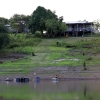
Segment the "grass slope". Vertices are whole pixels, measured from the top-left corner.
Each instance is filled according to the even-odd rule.
[[[19,59],[13,61],[8,59],[9,60],[1,64],[0,65],[0,73],[28,73],[30,72],[32,68],[43,67],[56,66],[68,66],[72,67],[79,66],[83,66],[84,61],[86,64],[86,66],[95,66],[93,65],[99,66],[100,64],[100,59],[99,55],[100,51],[99,47],[100,43],[100,39],[97,37],[83,37],[85,38],[77,37],[62,38],[48,39],[37,39],[32,37],[30,38],[25,38],[28,36],[24,35],[19,35],[16,37],[15,37],[11,35],[11,41],[12,41],[8,47],[8,48],[3,51],[4,52],[17,52],[27,54],[26,57]],[[34,52],[35,56],[32,56],[31,53]],[[56,42],[59,42],[58,46],[57,46]],[[84,52],[84,56],[83,54]]]

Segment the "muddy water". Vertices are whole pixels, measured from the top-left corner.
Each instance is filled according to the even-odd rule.
[[[84,81],[80,80],[82,81],[62,81],[58,82],[46,81],[34,82],[36,81],[32,82],[34,81],[27,83],[22,83],[6,82],[0,82],[0,100],[100,100],[100,79],[99,81],[95,80]]]

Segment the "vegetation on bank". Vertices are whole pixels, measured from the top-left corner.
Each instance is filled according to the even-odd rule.
[[[44,32],[46,32],[47,36],[50,37],[54,37],[58,35],[60,35],[60,36],[65,34],[65,32],[67,29],[66,23],[64,22],[63,21],[63,16],[58,17],[56,14],[56,12],[54,12],[49,9],[43,8],[45,7],[38,6],[35,11],[34,10],[32,14],[28,16],[21,14],[22,15],[16,14],[14,14],[9,20],[5,18],[0,17],[0,24],[1,24],[7,28],[8,28],[8,32],[11,33],[9,32],[15,33],[15,35],[18,33],[29,33],[29,32],[33,34],[35,34],[36,31],[40,31],[41,38],[42,37],[44,37]],[[1,32],[1,28],[0,30]]]
[[[99,66],[100,64],[100,56],[99,58],[100,50],[100,38],[95,36],[96,37],[82,37],[84,38],[78,37],[60,38],[51,38],[53,39],[47,38],[42,39],[40,38],[34,38],[34,36],[30,34],[19,34],[15,36],[13,35],[15,34],[9,34],[10,40],[10,42],[8,46],[1,50],[0,51],[0,55],[5,54],[17,53],[18,54],[25,54],[24,58],[17,59],[13,57],[12,58],[14,59],[9,58],[9,56],[5,56],[7,60],[0,64],[1,73],[28,73],[30,72],[32,68],[44,67],[55,66],[68,66],[72,67],[79,66],[84,67],[84,61],[86,67],[89,66]],[[32,57],[32,53],[33,51],[34,55]],[[0,58],[3,59],[5,58]]]

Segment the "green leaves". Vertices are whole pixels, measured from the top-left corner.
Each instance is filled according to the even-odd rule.
[[[0,24],[3,24],[4,25],[8,23],[8,19],[1,17],[0,18]]]
[[[24,30],[24,28],[28,27],[29,22],[30,18],[30,16],[21,15],[17,14],[14,14],[13,17],[11,17],[9,21],[13,29],[17,31],[15,32],[23,32]]]
[[[60,25],[60,29],[63,33],[64,32],[67,30],[67,27],[65,23],[63,21]]]
[[[41,36],[43,36],[43,32],[44,30],[48,32],[47,33],[48,37],[56,37],[54,36],[58,34],[56,33],[61,33],[66,31],[67,29],[67,27],[65,23],[61,21],[63,21],[63,16],[62,16],[58,18],[56,14],[50,10],[48,9],[43,8],[45,7],[38,6],[37,8],[33,13],[31,17],[30,23],[29,26],[30,29],[33,34],[37,31],[41,31]]]
[[[7,33],[7,28],[2,24],[0,24],[0,33]]]
[[[4,24],[0,24],[0,49],[9,43],[9,38],[7,33],[8,31],[6,27],[5,28]]]
[[[94,20],[94,24],[97,30],[98,30],[98,29],[100,26],[100,20],[96,20],[95,22]]]
[[[37,30],[43,32],[43,31],[45,28],[45,22],[47,13],[45,8],[43,7],[38,6],[37,8],[33,13],[31,17],[30,24],[29,23],[29,28],[30,28],[32,33],[36,33],[34,32],[37,31]]]
[[[30,24],[29,23],[29,28],[30,28],[32,33],[35,33],[35,31],[41,31],[41,35],[44,29],[45,31],[47,27],[46,26],[47,22],[46,24],[46,20],[52,19],[56,19],[57,17],[53,12],[44,8],[45,7],[38,6],[37,8],[33,13],[31,17]]]
[[[0,33],[0,48],[4,47],[5,46],[9,43],[9,38],[7,33]]]
[[[50,38],[50,34],[53,38],[57,33],[61,33],[66,31],[67,27],[65,23],[63,21],[62,23],[60,19],[60,21],[56,19],[49,19],[45,21],[47,23],[45,23],[47,31],[48,31],[48,35]]]

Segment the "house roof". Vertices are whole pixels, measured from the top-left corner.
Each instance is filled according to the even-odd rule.
[[[7,24],[4,26],[9,27],[10,27],[10,24]]]
[[[68,22],[64,22],[67,24],[93,24],[93,22],[81,21],[72,21]]]

